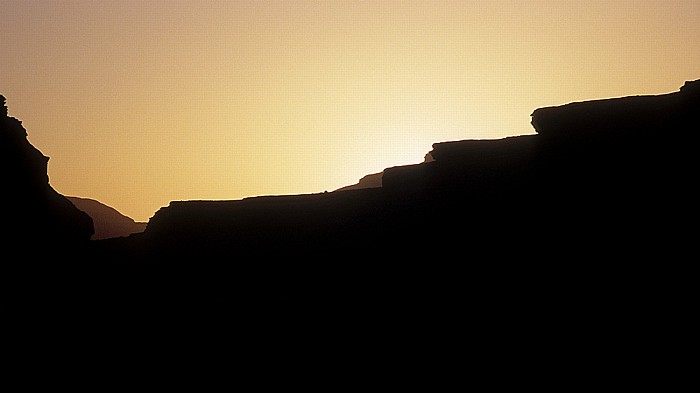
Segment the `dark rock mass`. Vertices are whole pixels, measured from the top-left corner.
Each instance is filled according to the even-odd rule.
[[[467,306],[485,313],[498,309],[524,321],[549,320],[554,310],[577,309],[585,300],[611,312],[602,302],[621,288],[637,291],[635,274],[647,271],[649,264],[677,257],[683,249],[674,246],[688,235],[679,223],[690,207],[694,155],[688,150],[700,118],[698,82],[688,82],[679,92],[657,96],[633,97],[576,103],[537,110],[531,115],[537,134],[490,140],[470,140],[436,143],[425,163],[384,169],[381,187],[317,194],[250,198],[234,201],[176,201],[156,212],[144,233],[95,243],[98,258],[143,262],[157,271],[199,272],[198,280],[208,283],[206,290],[232,290],[239,296],[255,296],[254,304],[331,308],[360,307],[377,311],[399,297],[393,308],[431,306],[433,311]]]
[[[692,143],[700,125],[700,81],[694,81],[669,94],[588,101],[534,110],[532,123],[538,133],[495,140],[470,140],[436,143],[424,163],[384,169],[380,186],[317,194],[257,197],[231,201],[174,201],[154,214],[143,233],[90,242],[88,269],[80,269],[76,297],[58,302],[59,316],[64,317],[65,304],[77,304],[75,314],[90,316],[91,328],[127,320],[117,336],[130,329],[147,338],[163,337],[164,346],[180,353],[182,337],[193,337],[197,345],[240,355],[247,344],[250,352],[261,356],[285,352],[297,362],[300,355],[318,349],[324,362],[328,352],[363,363],[380,349],[414,361],[426,347],[438,348],[424,359],[454,358],[454,354],[465,354],[479,364],[489,364],[494,381],[535,363],[539,374],[565,375],[572,361],[620,372],[620,353],[646,359],[654,350],[649,337],[674,337],[678,315],[687,315],[694,284],[684,265],[688,255],[692,256],[692,219],[696,157]],[[3,175],[12,177],[10,197],[21,192],[22,197],[5,203],[33,219],[17,234],[36,240],[36,228],[65,228],[66,238],[88,239],[92,233],[83,214],[56,223],[46,218],[48,189],[45,157],[27,143],[24,131],[15,119],[5,118],[2,131]],[[51,298],[66,292],[66,285],[52,278]],[[105,310],[102,324],[93,322],[95,310]],[[144,320],[158,326],[144,335]],[[512,364],[506,373],[500,365],[506,358]],[[551,360],[542,368],[539,356]]]
[[[2,202],[4,219],[8,229],[2,235],[7,241],[10,248],[31,248],[36,255],[43,251],[85,247],[94,231],[91,218],[54,190],[49,183],[47,168],[49,158],[45,156],[28,141],[26,131],[19,120],[9,116],[4,96],[0,96],[1,109],[0,114],[0,175],[3,181]]]
[[[521,254],[539,244],[537,256],[552,256],[575,248],[577,256],[604,254],[630,257],[642,252],[669,252],[664,246],[673,236],[672,219],[688,196],[692,154],[687,154],[687,141],[698,129],[700,106],[699,81],[687,82],[679,92],[655,96],[628,97],[575,103],[535,110],[531,121],[538,134],[491,140],[467,140],[434,144],[428,161],[420,164],[388,168],[382,174],[381,188],[348,187],[342,193],[254,198],[227,202],[188,201],[174,202],[156,213],[139,243],[156,259],[169,253],[224,256],[242,261],[263,256],[296,256],[308,260],[374,255],[398,262],[433,259],[436,254],[463,255],[462,247],[470,247],[470,257],[497,246],[501,253]]]

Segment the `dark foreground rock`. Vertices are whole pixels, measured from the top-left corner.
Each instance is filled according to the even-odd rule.
[[[91,218],[54,190],[49,183],[47,168],[49,158],[45,156],[27,140],[27,133],[19,120],[8,116],[4,96],[0,96],[0,172],[3,184],[0,201],[3,211],[3,220],[6,225],[2,235],[5,245],[5,251],[10,255],[17,251],[14,257],[21,261],[28,257],[25,252],[30,251],[29,255],[39,259],[51,256],[51,252],[66,249],[85,249],[94,230]],[[42,251],[50,251],[45,256]]]
[[[679,92],[655,96],[629,97],[577,103],[535,110],[531,118],[538,134],[491,140],[469,140],[434,144],[430,160],[421,164],[388,168],[383,173],[380,188],[351,189],[321,194],[249,198],[238,201],[176,201],[156,213],[144,234],[125,241],[98,244],[111,252],[127,249],[128,260],[142,256],[150,263],[171,263],[170,255],[186,256],[205,262],[245,265],[268,256],[278,265],[295,265],[292,258],[331,265],[339,259],[348,258],[356,263],[373,259],[372,265],[448,261],[474,265],[473,259],[496,250],[516,254],[535,247],[540,255],[559,255],[569,249],[577,249],[577,255],[631,255],[642,250],[632,245],[647,247],[668,239],[671,213],[686,198],[693,170],[686,144],[698,129],[699,107],[698,82],[688,82]]]
[[[695,154],[692,143],[700,118],[700,103],[697,80],[670,94],[584,102],[536,110],[531,119],[538,134],[491,140],[476,140],[436,143],[425,163],[385,169],[381,187],[305,195],[248,198],[236,201],[176,201],[156,213],[143,233],[91,243],[87,267],[76,270],[83,283],[76,295],[78,310],[93,309],[118,310],[132,321],[156,321],[161,335],[175,330],[174,341],[194,330],[211,346],[221,345],[222,338],[252,345],[258,354],[261,342],[282,348],[292,343],[294,355],[332,342],[334,351],[367,359],[377,348],[389,346],[393,354],[419,353],[418,342],[457,353],[475,354],[479,363],[499,362],[505,353],[519,365],[530,364],[536,353],[555,360],[570,355],[605,363],[599,354],[610,348],[637,355],[653,329],[678,317],[691,288],[682,273],[692,240],[687,229],[694,204]],[[557,375],[565,367],[555,364]]]
[[[378,290],[420,298],[431,292],[500,288],[502,294],[535,294],[540,288],[551,302],[558,290],[572,291],[592,279],[614,282],[632,267],[677,256],[673,243],[682,235],[676,220],[685,213],[694,169],[687,147],[700,118],[697,82],[688,82],[679,92],[655,96],[630,97],[577,103],[535,110],[532,117],[537,134],[493,140],[469,140],[434,144],[430,161],[415,165],[389,168],[383,172],[382,187],[306,195],[249,198],[238,201],[176,201],[156,213],[143,234],[95,244],[99,259],[114,258],[121,262],[170,269],[217,271],[235,287],[251,285],[269,295],[293,297],[311,291],[306,300],[374,298]]]

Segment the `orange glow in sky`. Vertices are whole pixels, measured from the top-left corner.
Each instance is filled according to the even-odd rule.
[[[48,157],[50,182],[59,193],[96,199],[139,221],[145,221],[170,200],[205,199],[237,199],[253,195],[309,193],[336,189],[386,167],[420,162],[435,142],[475,138],[493,138],[532,133],[529,115],[535,108],[588,99],[675,91],[687,80],[700,78],[700,2],[696,0],[628,1],[532,1],[198,1],[128,0],[122,1],[0,0],[0,94],[6,95],[10,115],[22,120],[32,143]]]

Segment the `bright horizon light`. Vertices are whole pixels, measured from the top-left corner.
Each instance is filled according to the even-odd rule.
[[[10,115],[22,120],[31,142],[49,158],[50,185],[64,195],[96,199],[141,222],[174,199],[238,199],[251,196],[324,192],[355,183],[362,177],[392,166],[421,162],[433,143],[465,139],[490,139],[533,133],[529,116],[536,108],[583,100],[676,91],[687,80],[700,79],[700,2],[684,0],[496,1],[242,1],[108,0],[102,1],[0,0],[0,94],[6,95]]]

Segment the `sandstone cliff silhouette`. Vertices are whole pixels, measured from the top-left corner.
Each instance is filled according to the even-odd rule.
[[[11,249],[31,248],[36,253],[44,251],[49,252],[67,248],[85,247],[94,231],[91,218],[54,190],[49,183],[47,168],[49,158],[45,156],[27,140],[27,133],[19,120],[8,116],[5,97],[0,95],[0,173],[3,183],[3,189],[0,203],[3,207],[3,219],[8,226],[2,235]]]
[[[493,140],[472,140],[436,143],[430,153],[432,159],[420,164],[388,168],[382,173],[381,188],[351,189],[325,194],[248,198],[240,201],[175,201],[155,214],[143,235],[133,241],[155,260],[173,254],[247,259],[265,256],[310,259],[379,255],[390,256],[394,259],[429,257],[438,250],[455,252],[468,243],[478,247],[502,242],[512,247],[530,247],[540,239],[591,254],[603,250],[623,253],[637,242],[648,241],[647,246],[662,243],[670,238],[668,213],[675,201],[682,200],[690,173],[686,155],[680,154],[682,141],[694,133],[698,124],[698,81],[686,83],[679,92],[653,96],[641,96],[591,101],[535,110],[531,120],[537,134]]]
[[[131,218],[124,215],[115,209],[100,202],[89,198],[71,197],[66,198],[73,203],[77,208],[86,213],[92,218],[95,230],[92,240],[97,240],[128,236],[135,233],[139,233],[144,231],[147,224],[144,222],[136,222]]]
[[[170,303],[177,315],[181,304],[195,298],[197,310],[211,312],[229,307],[272,320],[271,327],[291,321],[346,321],[348,316],[373,323],[411,323],[416,315],[459,336],[459,329],[471,329],[473,334],[499,338],[499,348],[523,344],[508,337],[516,323],[519,337],[528,336],[544,342],[561,340],[595,322],[624,327],[627,318],[657,311],[654,300],[683,288],[665,286],[667,273],[657,267],[667,261],[681,259],[691,241],[682,223],[693,202],[694,155],[688,142],[700,128],[700,81],[687,82],[678,93],[599,100],[534,110],[531,118],[537,134],[490,140],[470,140],[436,143],[425,163],[384,169],[381,187],[316,194],[256,197],[232,201],[174,201],[154,214],[143,234],[95,242],[95,259],[133,265],[137,272],[148,275],[146,297],[177,293],[177,300]],[[654,291],[649,291],[650,272],[654,272]],[[592,334],[590,344],[605,337]],[[563,326],[552,332],[550,326]]]
[[[183,337],[196,337],[197,345],[239,351],[248,342],[255,353],[275,353],[259,350],[265,342],[294,356],[321,347],[365,359],[381,347],[397,354],[416,354],[423,344],[447,349],[451,359],[455,352],[473,354],[476,361],[496,364],[505,353],[520,368],[539,355],[556,360],[576,358],[599,363],[608,349],[635,355],[648,350],[649,337],[658,334],[660,326],[689,310],[683,302],[695,286],[685,283],[677,267],[694,243],[688,228],[694,203],[695,156],[692,141],[700,125],[700,80],[669,94],[589,101],[535,110],[531,118],[537,134],[490,140],[471,140],[435,143],[425,163],[384,169],[380,187],[316,194],[249,198],[233,201],[174,201],[156,213],[142,234],[89,242],[86,264],[40,282],[54,285],[31,287],[40,299],[27,308],[31,316],[48,314],[53,320],[88,316],[91,328],[100,312],[102,325],[123,321],[119,335],[138,325],[136,336],[162,338],[164,346],[179,346]],[[12,149],[29,149],[31,158],[44,166],[20,176],[41,179],[30,183],[45,184],[45,158],[21,142]],[[36,308],[48,300],[52,307]],[[156,326],[143,335],[144,326]],[[617,373],[619,364],[607,364]]]

